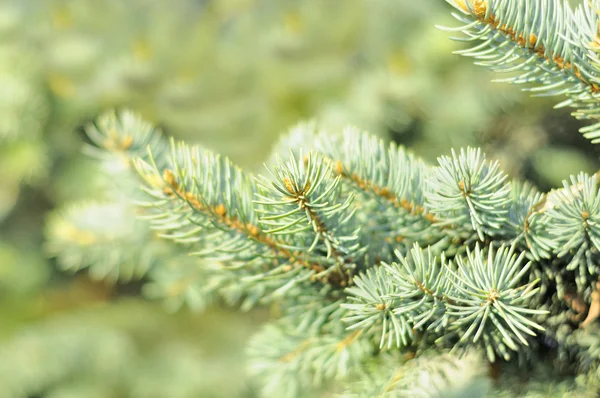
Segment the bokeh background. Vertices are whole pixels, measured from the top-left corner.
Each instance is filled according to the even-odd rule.
[[[600,152],[577,133],[580,124],[565,110],[553,110],[553,99],[532,99],[513,86],[490,83],[496,76],[451,52],[462,48],[434,25],[457,26],[444,0],[171,0],[0,0],[0,397],[57,398],[115,398],[254,397],[257,390],[243,368],[244,343],[269,314],[268,308],[241,313],[221,303],[208,303],[193,285],[182,286],[176,265],[171,275],[152,275],[155,247],[130,237],[144,235],[132,214],[112,190],[99,162],[85,153],[85,127],[100,114],[111,109],[132,109],[174,137],[197,143],[227,155],[246,169],[259,172],[281,134],[302,120],[313,120],[333,132],[349,124],[405,145],[429,161],[460,146],[480,146],[513,177],[530,179],[544,191],[560,185],[562,179],[580,171],[596,172]]]

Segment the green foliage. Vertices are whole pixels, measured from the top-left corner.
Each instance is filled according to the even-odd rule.
[[[526,90],[537,96],[567,95],[567,99],[555,107],[575,107],[573,114],[576,118],[594,121],[598,116],[598,99],[600,71],[598,61],[599,40],[597,21],[598,1],[584,1],[574,10],[563,0],[542,0],[533,2],[525,0],[447,0],[462,13],[454,15],[465,27],[451,29],[465,33],[464,41],[476,42],[471,48],[457,52],[475,58],[478,64],[488,67],[496,72],[507,72],[514,75],[497,81],[527,85]],[[600,142],[600,124],[594,124],[581,129],[582,133],[594,143]]]
[[[425,204],[424,187],[424,180],[429,168],[423,161],[401,147],[393,143],[387,144],[377,138],[361,133],[358,129],[349,127],[338,136],[324,132],[314,135],[313,146],[322,152],[327,154],[334,163],[334,170],[348,191],[357,196],[357,200],[365,211],[355,213],[362,230],[363,244],[371,260],[365,261],[391,260],[396,245],[390,245],[390,239],[401,245],[405,237],[423,244],[433,243],[440,238],[439,234],[431,228],[432,221],[423,214]],[[363,157],[357,157],[356,153],[363,153]],[[399,211],[403,216],[397,217]],[[408,249],[408,245],[403,246]]]
[[[248,344],[249,368],[263,396],[312,396],[325,392],[345,396],[449,396],[587,394],[597,389],[596,320],[599,314],[597,220],[599,194],[596,177],[582,174],[565,182],[563,188],[546,193],[507,177],[525,170],[528,159],[549,133],[532,127],[539,111],[525,117],[510,89],[486,86],[487,76],[465,67],[437,31],[420,28],[419,21],[444,23],[439,3],[373,1],[343,8],[318,2],[182,2],[169,13],[144,1],[110,2],[100,10],[94,2],[50,1],[19,6],[1,3],[0,79],[7,88],[7,107],[0,109],[0,218],[9,215],[16,240],[35,229],[19,218],[35,212],[16,200],[25,183],[60,207],[48,218],[45,249],[59,268],[75,272],[87,268],[91,277],[142,285],[142,292],[175,310],[185,305],[199,311],[222,301],[245,310],[268,303],[279,319],[266,325]],[[188,345],[170,346],[145,361],[126,336],[110,327],[78,328],[62,320],[64,327],[44,328],[2,351],[5,359],[24,366],[7,369],[5,386],[26,394],[109,396],[118,392],[127,396],[235,395],[239,390],[212,391],[197,375],[208,372]],[[572,11],[559,1],[456,1],[467,39],[478,44],[465,52],[497,71],[523,72],[510,82],[531,84],[535,94],[566,94],[577,119],[597,118],[597,21],[595,1]],[[177,137],[192,131],[204,134],[201,141],[245,164],[254,164],[269,150],[264,140],[300,117],[315,116],[324,124],[301,124],[278,144],[263,174],[251,174],[210,149],[164,138],[158,129],[129,112],[106,114],[87,127],[88,153],[99,162],[65,175],[81,142],[72,131],[104,108],[123,105],[133,107]],[[26,256],[16,252],[19,245],[1,244],[3,290],[10,293],[37,290],[48,278],[47,264],[37,251]],[[504,360],[534,380],[525,388],[507,377],[494,388],[485,374]],[[48,373],[27,363],[21,353],[47,346],[38,356],[62,364]],[[428,157],[450,151],[432,166],[401,147],[376,137],[390,134]],[[550,357],[566,374],[544,368],[552,377],[544,384],[540,364]],[[550,181],[564,177],[548,171],[542,161],[529,163]],[[99,369],[69,360],[84,356],[99,357]],[[64,198],[83,197],[88,189],[95,200],[62,206]],[[480,148],[482,138],[492,138],[494,149],[487,160]],[[517,115],[519,128],[503,125],[503,111]],[[597,141],[596,125],[583,131]],[[549,154],[566,154],[562,148],[553,147]],[[24,278],[29,269],[40,279]],[[350,122],[362,128],[340,127]]]
[[[427,205],[438,220],[437,224],[441,227],[449,226],[453,229],[465,230],[472,229],[477,235],[480,241],[484,239],[484,235],[493,236],[499,233],[506,215],[510,192],[508,185],[504,183],[506,177],[503,173],[499,172],[497,163],[488,165],[479,150],[467,149],[467,151],[461,151],[458,155],[453,152],[451,157],[443,156],[438,159],[440,165],[432,175],[427,185],[432,188],[427,197]]]
[[[406,346],[422,337],[423,331],[438,334],[446,332],[444,339],[454,338],[450,333],[456,333],[460,343],[482,343],[493,362],[497,353],[506,359],[511,358],[508,349],[519,351],[519,345],[529,345],[526,335],[535,336],[534,330],[544,330],[541,326],[527,318],[533,314],[542,315],[544,311],[527,308],[532,305],[529,298],[537,293],[532,284],[516,286],[531,265],[520,267],[524,252],[517,258],[512,249],[501,247],[496,254],[490,247],[487,257],[477,244],[474,252],[467,251],[467,257],[457,257],[456,264],[448,263],[443,258],[441,262],[429,250],[425,253],[420,247],[415,246],[408,257],[399,255],[400,263],[384,264],[363,276],[355,279],[356,287],[347,288],[350,304],[342,305],[350,311],[347,320],[351,328],[371,329],[382,325],[380,348],[384,345],[386,337],[388,349],[394,340],[398,347]]]
[[[147,218],[162,237],[178,243],[193,255],[222,264],[220,282],[207,285],[201,279],[193,282],[232,303],[242,301],[244,309],[259,303],[274,302],[284,315],[275,327],[268,326],[256,338],[249,352],[252,370],[264,375],[264,394],[297,396],[307,389],[330,388],[332,380],[346,380],[372,359],[366,354],[399,348],[408,352],[453,351],[480,345],[492,363],[499,357],[505,360],[536,361],[543,351],[543,335],[554,336],[559,329],[572,327],[568,318],[555,321],[564,308],[556,303],[558,289],[588,301],[594,289],[590,281],[598,277],[596,269],[569,265],[597,255],[592,228],[600,192],[593,178],[582,175],[560,189],[543,196],[526,184],[507,182],[497,163],[489,163],[479,150],[465,149],[439,158],[438,166],[430,167],[395,145],[386,146],[378,139],[348,128],[338,139],[307,124],[293,129],[287,142],[310,136],[304,147],[293,148],[288,158],[267,167],[268,176],[250,177],[226,159],[210,151],[158,138],[159,145],[139,159],[136,149],[157,132],[126,112],[120,116],[109,114],[99,119],[96,132],[106,137],[109,131],[121,140],[133,137],[125,156],[136,167],[146,194],[139,201],[142,220]],[[395,251],[398,262],[388,263],[378,255]],[[378,241],[378,252],[369,255],[368,243]],[[383,214],[398,221],[376,224]],[[561,266],[543,269],[542,259]],[[111,141],[97,140],[112,152]],[[139,135],[128,133],[128,129],[147,132]],[[574,229],[567,239],[564,232],[570,226]],[[580,289],[572,291],[571,282],[576,282]]]
[[[249,368],[252,375],[263,384],[262,393],[266,396],[312,396],[324,383],[329,383],[333,380],[343,382],[351,371],[360,367],[363,360],[369,357],[371,348],[367,341],[357,339],[356,333],[343,338],[334,334],[308,335],[292,332],[288,328],[269,325],[253,337],[248,349],[248,355],[250,359]]]
[[[358,383],[352,383],[351,388],[342,393],[340,397],[371,397],[375,396],[396,397],[442,397],[447,398],[456,397],[483,397],[490,393],[491,382],[484,373],[481,359],[476,352],[469,352],[460,359],[450,355],[430,353],[414,358],[408,356],[404,358],[396,353],[383,353],[378,356],[377,360],[370,363],[362,373]]]
[[[0,349],[3,360],[0,366],[0,393],[3,397],[24,398],[38,395],[61,398],[82,396],[104,398],[119,396],[146,398],[191,398],[206,395],[216,397],[244,396],[249,391],[242,378],[243,367],[232,355],[223,355],[241,350],[238,334],[253,332],[253,328],[237,318],[209,313],[205,316],[211,321],[199,328],[194,316],[187,314],[169,316],[156,310],[154,305],[140,301],[126,300],[112,307],[96,305],[94,309],[76,310],[69,314],[57,314],[51,319],[40,319],[33,322],[19,333],[3,340]],[[211,340],[214,333],[221,334],[220,346],[200,349],[197,343]],[[226,318],[230,325],[237,325],[237,331],[222,332],[217,321]]]
[[[581,174],[576,177],[571,177],[571,185],[565,182],[563,190],[557,192],[558,199],[563,203],[569,203],[569,206],[554,207],[548,211],[548,232],[555,237],[553,241],[553,247],[559,258],[569,254],[570,261],[565,267],[569,270],[578,269],[578,276],[576,280],[579,291],[589,297],[591,293],[589,289],[594,276],[598,274],[597,263],[598,252],[600,248],[599,231],[597,221],[600,216],[600,204],[598,194],[597,176],[590,176]]]
[[[473,343],[482,337],[490,359],[494,360],[493,350],[500,354],[507,360],[510,356],[507,349],[518,350],[518,344],[529,345],[525,335],[535,336],[534,328],[541,332],[542,327],[529,319],[530,315],[542,315],[544,311],[527,308],[531,307],[530,298],[539,291],[533,288],[534,282],[519,286],[518,284],[530,267],[530,263],[521,267],[524,252],[518,257],[505,247],[501,247],[495,254],[491,247],[486,257],[477,245],[474,252],[468,252],[466,258],[457,257],[457,272],[450,271],[451,275],[449,279],[455,291],[447,295],[449,315],[456,319],[452,326],[459,330],[468,327],[461,337],[461,341],[467,341],[473,334]]]
[[[136,221],[132,208],[113,203],[105,204],[90,204],[80,207],[74,207],[60,214],[55,214],[48,222],[47,227],[52,234],[53,239],[47,242],[46,249],[50,255],[55,256],[62,269],[74,272],[84,268],[90,268],[90,275],[96,279],[107,279],[112,281],[137,279],[146,274],[159,253],[157,246],[148,244],[148,229],[145,223]]]

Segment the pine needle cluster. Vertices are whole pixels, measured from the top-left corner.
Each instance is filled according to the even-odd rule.
[[[281,314],[252,338],[248,349],[249,365],[265,396],[308,396],[324,389],[345,396],[481,396],[495,389],[498,394],[593,394],[598,388],[597,320],[600,315],[600,195],[598,175],[579,173],[551,192],[541,192],[526,182],[510,181],[497,162],[487,159],[479,148],[460,148],[438,158],[437,164],[428,164],[402,147],[350,127],[340,132],[326,131],[311,123],[299,125],[283,138],[263,173],[252,175],[211,150],[174,141],[130,112],[105,114],[87,132],[96,145],[95,153],[104,163],[126,165],[118,174],[129,181],[139,181],[143,191],[126,193],[135,200],[140,223],[154,233],[130,233],[111,242],[129,245],[136,238],[136,255],[145,256],[157,240],[166,246],[152,259],[150,292],[177,302],[206,303],[219,299],[247,310],[257,305],[272,305]],[[600,105],[599,2],[588,2],[573,10],[561,0],[449,0],[463,26],[453,29],[474,45],[461,52],[496,71],[513,73],[505,82],[523,83],[536,95],[566,95],[560,106],[573,106],[575,118],[597,120]],[[58,238],[49,243],[67,266],[101,268],[102,259],[75,256],[73,242]],[[531,382],[527,387],[501,382],[516,377],[510,368],[526,369]],[[483,363],[502,371],[494,388],[488,381]],[[581,130],[593,143],[600,140],[598,123]],[[542,363],[550,359],[555,366],[552,383],[540,383],[550,371]],[[168,262],[183,252],[195,260]],[[456,378],[451,369],[463,369]]]

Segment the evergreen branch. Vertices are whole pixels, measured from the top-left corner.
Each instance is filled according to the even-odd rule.
[[[272,182],[263,178],[260,184],[261,191],[256,202],[262,207],[258,210],[261,214],[260,223],[268,228],[265,233],[281,236],[285,246],[300,253],[320,264],[318,276],[332,283],[346,286],[354,273],[364,250],[360,248],[359,229],[354,217],[353,196],[342,197],[338,178],[331,178],[332,174],[330,168],[321,157],[310,154],[303,160],[298,161],[293,154],[288,162],[280,162],[278,166],[271,171],[273,178]],[[280,195],[283,199],[274,199]]]
[[[526,335],[535,336],[534,330],[545,330],[529,318],[533,315],[544,315],[544,311],[533,309],[527,307],[531,297],[537,293],[538,289],[533,287],[537,282],[519,285],[532,264],[528,262],[524,267],[520,266],[525,253],[518,256],[514,253],[514,246],[510,248],[503,246],[494,253],[493,247],[489,248],[487,255],[477,245],[475,251],[467,251],[467,258],[457,257],[455,261],[457,270],[447,266],[453,288],[447,294],[448,315],[453,318],[452,329],[460,330],[460,342],[471,340],[476,344],[481,337],[491,362],[497,353],[508,359],[510,355],[506,348],[516,351],[520,349],[519,345],[529,345]]]
[[[355,286],[347,289],[349,303],[341,305],[350,312],[345,319],[350,324],[349,329],[381,329],[380,348],[386,341],[389,348],[395,340],[396,346],[406,346],[415,339],[414,330],[429,330],[438,333],[459,333],[461,342],[471,339],[476,344],[481,338],[492,362],[497,352],[505,358],[510,357],[507,347],[514,351],[520,350],[518,344],[529,345],[524,334],[536,336],[532,329],[543,330],[541,326],[529,319],[533,315],[543,315],[544,311],[526,308],[530,298],[538,292],[533,283],[517,286],[530,267],[530,263],[524,267],[519,267],[525,253],[516,258],[513,246],[510,250],[503,246],[495,254],[491,246],[486,255],[477,245],[474,252],[467,251],[467,258],[457,257],[454,263],[446,264],[442,258],[441,265],[428,249],[427,255],[417,245],[412,249],[410,257],[399,256],[401,266],[396,263],[369,270],[355,278]]]
[[[591,293],[590,286],[592,281],[596,280],[600,272],[598,267],[600,244],[600,193],[596,176],[589,176],[582,173],[575,177],[571,177],[571,185],[564,181],[564,189],[556,191],[555,205],[546,212],[548,219],[548,232],[552,237],[553,248],[558,258],[569,256],[570,260],[566,269],[570,271],[578,269],[576,280],[579,293],[585,293],[588,298]]]
[[[96,121],[85,126],[85,131],[93,145],[88,144],[84,145],[84,152],[89,156],[97,160],[101,165],[108,194],[106,200],[113,202],[133,203],[140,196],[139,184],[141,180],[135,171],[133,163],[137,157],[149,161],[149,149],[154,157],[153,161],[161,167],[165,164],[169,146],[168,141],[161,131],[132,112],[128,111],[117,112],[108,112],[98,117]]]
[[[497,162],[488,163],[480,150],[468,148],[465,152],[462,148],[458,156],[453,150],[451,157],[443,156],[438,159],[439,167],[434,168],[426,181],[427,187],[425,194],[426,202],[430,210],[438,220],[436,224],[442,227],[449,227],[454,234],[468,238],[474,232],[482,242],[486,236],[492,237],[501,234],[508,212],[508,206],[510,202],[510,185],[505,183],[506,175],[500,171]]]
[[[316,149],[325,155],[332,166],[334,172],[338,176],[357,193],[361,208],[368,208],[369,217],[363,217],[368,212],[362,211],[358,215],[361,220],[363,235],[368,240],[369,250],[375,262],[391,260],[394,249],[400,243],[404,243],[406,247],[410,247],[410,243],[417,241],[423,245],[435,243],[441,238],[440,232],[431,226],[436,221],[433,215],[426,210],[423,194],[423,180],[429,169],[423,162],[408,152],[392,143],[386,146],[382,140],[347,126],[339,137],[332,138],[330,134],[321,133],[317,138]]]
[[[556,107],[570,106],[576,109],[572,115],[579,119],[599,119],[600,71],[598,62],[597,1],[585,3],[573,11],[565,0],[538,0],[533,2],[526,0],[446,0],[464,15],[453,14],[456,18],[466,24],[459,29],[466,35],[468,41],[478,41],[482,43],[458,53],[478,59],[477,63],[497,72],[519,72],[519,75],[498,81],[520,84],[524,83],[533,86],[525,89],[537,95],[566,95],[568,99]],[[583,134],[595,143],[600,141],[600,123],[581,129]]]
[[[173,142],[170,156],[165,166],[161,171],[151,157],[150,163],[139,160],[135,164],[139,174],[147,184],[145,190],[153,201],[140,204],[151,212],[149,218],[154,227],[162,232],[164,237],[184,244],[201,243],[208,246],[195,254],[204,256],[208,255],[219,260],[250,261],[254,254],[250,249],[256,241],[250,238],[260,238],[260,231],[251,201],[255,187],[249,179],[226,159],[197,147],[189,147],[181,143],[177,145]],[[267,248],[261,247],[259,253],[264,254]],[[199,234],[201,230],[206,236]]]
[[[342,318],[346,315],[347,311],[340,305],[344,300],[343,292],[335,287],[328,284],[324,284],[318,288],[292,297],[286,297],[281,304],[282,317],[289,319],[291,324],[295,324],[295,330],[299,333],[312,335],[322,333],[326,330],[330,330],[337,331],[343,328]]]
[[[249,368],[252,375],[263,380],[262,392],[264,396],[290,397],[301,396],[314,396],[314,389],[334,380],[343,381],[353,372],[360,368],[362,360],[370,356],[371,346],[365,339],[360,338],[360,331],[352,332],[341,335],[331,334],[312,335],[306,336],[287,330],[286,326],[267,325],[263,330],[253,337],[249,345],[248,354],[250,359]]]
[[[544,195],[526,184],[509,183],[496,162],[488,162],[479,150],[464,149],[439,158],[438,166],[432,168],[402,149],[349,128],[335,139],[308,126],[297,129],[287,144],[297,150],[304,136],[312,150],[306,158],[300,150],[270,168],[271,177],[252,179],[225,158],[199,148],[171,142],[170,148],[160,133],[131,114],[103,116],[87,133],[102,150],[94,152],[112,168],[120,161],[126,170],[133,163],[144,183],[143,216],[162,236],[211,261],[200,263],[193,260],[151,268],[146,292],[177,307],[185,296],[201,309],[219,294],[231,302],[244,301],[243,309],[269,298],[281,298],[282,322],[268,326],[253,339],[250,349],[252,370],[264,384],[263,393],[270,396],[315,395],[314,387],[331,387],[334,380],[367,395],[426,396],[451,389],[449,363],[456,364],[455,358],[428,357],[427,347],[462,349],[481,346],[490,361],[515,358],[538,362],[547,345],[558,344],[558,359],[573,357],[594,371],[600,364],[597,345],[585,340],[595,336],[600,310],[600,228],[600,195],[597,178],[581,174],[564,183],[564,188]],[[467,25],[459,28],[475,46],[461,52],[493,70],[519,74],[503,81],[526,84],[535,95],[566,95],[567,100],[556,106],[572,106],[575,118],[599,120],[600,74],[599,1],[593,0],[573,11],[561,0],[447,0],[463,14],[456,17]],[[72,268],[87,267],[93,270],[105,259],[81,256],[80,247],[92,248],[84,228],[70,231],[64,216],[51,227],[61,239],[50,240],[60,261]],[[153,234],[124,229],[124,235],[97,241],[119,245],[117,254],[151,254],[154,261],[163,259],[149,243]],[[600,142],[600,122],[581,131],[594,142]],[[370,364],[377,364],[381,374],[361,370]],[[382,348],[400,348],[388,356]]]
[[[87,126],[85,130],[86,134],[96,146],[86,146],[86,153],[108,164],[108,171],[113,171],[115,167],[114,162],[115,155],[120,159],[125,167],[129,167],[132,160],[139,157],[147,160],[150,152],[162,166],[162,156],[169,147],[161,131],[143,120],[133,112],[123,111],[119,113],[108,112],[97,118],[95,123]]]
[[[367,364],[366,369],[351,379],[341,397],[354,398],[363,398],[374,397],[383,398],[420,397],[424,398],[445,397],[481,397],[486,396],[490,389],[490,381],[485,374],[485,366],[480,355],[471,352],[459,358],[446,353],[425,352],[420,356],[415,358],[409,354],[383,353],[375,360]]]
[[[325,252],[317,256],[308,256],[302,251],[288,244],[278,235],[263,229],[258,214],[265,211],[265,206],[255,207],[253,199],[257,191],[256,185],[238,168],[234,166],[226,159],[200,148],[173,143],[171,154],[166,161],[164,169],[160,170],[150,157],[150,162],[136,161],[136,167],[146,184],[146,190],[151,200],[139,203],[147,210],[144,217],[149,219],[153,227],[161,232],[162,237],[196,248],[191,254],[221,262],[238,275],[237,288],[229,284],[222,292],[232,301],[245,295],[245,306],[249,307],[258,301],[281,296],[300,284],[318,281],[335,284],[345,284],[342,274],[335,273],[336,267],[326,267]],[[329,245],[332,260],[339,261],[339,254],[343,249],[324,227],[324,223],[311,218],[312,224],[320,234],[330,240],[324,244],[323,249]],[[329,219],[349,207],[343,205],[332,210],[319,207],[307,212],[308,216],[325,216]],[[330,193],[314,190],[314,194]],[[338,239],[344,243],[349,239]],[[357,246],[353,244],[350,248],[354,250]],[[337,224],[332,230],[337,232]]]
[[[402,209],[413,215],[420,215],[427,220],[434,221],[433,215],[426,212],[422,189],[424,176],[427,171],[427,166],[419,159],[410,153],[392,143],[386,146],[383,140],[362,132],[355,128],[347,127],[337,139],[322,135],[319,141],[319,150],[329,156],[336,174],[347,180],[356,188],[361,191],[372,192],[376,198],[383,202],[387,202],[397,209]]]
[[[367,270],[365,274],[361,274],[355,277],[354,286],[347,290],[350,303],[341,305],[350,312],[344,320],[351,324],[348,329],[355,329],[362,328],[369,332],[380,330],[381,335],[379,345],[381,349],[387,343],[388,349],[394,342],[397,347],[406,346],[412,342],[414,337],[411,323],[411,319],[401,314],[395,315],[396,304],[402,308],[404,303],[392,299],[391,295],[396,292],[393,285],[386,280],[385,276],[378,268]],[[413,300],[408,302],[412,304]]]
[[[542,194],[530,184],[513,181],[511,185],[511,203],[509,208],[508,221],[508,226],[512,227],[513,231],[510,237],[514,243],[525,249],[535,260],[539,260],[543,258],[550,258],[552,250],[552,240],[547,233],[547,225],[548,219],[545,215],[542,207],[546,201],[547,195]]]
[[[157,260],[165,250],[161,243],[151,237],[146,224],[136,218],[131,208],[123,203],[90,203],[74,205],[56,212],[50,217],[46,226],[46,242],[45,249],[49,256],[56,257],[61,269],[73,272],[89,267],[91,277],[97,279],[106,279],[112,282],[140,279],[154,266]]]
[[[381,330],[380,349],[386,344],[389,349],[394,342],[397,347],[409,345],[415,338],[414,330],[439,329],[446,326],[445,307],[445,295],[448,289],[448,277],[438,258],[433,255],[430,248],[425,253],[416,243],[407,258],[397,253],[400,263],[384,264],[380,267],[371,269],[355,278],[354,286],[347,289],[349,303],[341,305],[350,312],[344,319],[350,324],[349,329]]]
[[[185,245],[194,254],[212,260],[205,264],[179,267],[167,277],[168,267],[155,268],[146,293],[163,298],[175,309],[186,295],[201,308],[218,294],[233,303],[244,299],[243,309],[268,299],[281,298],[284,325],[257,337],[258,347],[252,354],[259,369],[268,369],[273,378],[265,379],[267,392],[300,391],[310,385],[323,385],[329,380],[346,378],[365,358],[375,342],[381,349],[426,347],[436,344],[462,350],[474,345],[484,347],[490,361],[530,353],[526,349],[544,328],[538,323],[550,308],[554,323],[574,322],[561,314],[571,303],[581,328],[587,328],[598,316],[598,293],[586,282],[597,277],[595,269],[570,265],[561,270],[559,260],[573,264],[598,255],[595,213],[600,211],[600,194],[595,177],[581,176],[565,184],[565,188],[544,195],[529,186],[507,181],[496,162],[488,162],[479,150],[464,149],[439,158],[439,166],[430,168],[404,150],[348,128],[341,142],[321,134],[313,141],[316,151],[304,156],[301,150],[269,168],[270,176],[252,179],[226,159],[206,150],[171,141],[170,154],[159,144],[160,159],[156,161],[151,152],[134,162],[146,192],[142,214],[163,237]],[[396,263],[380,262],[374,253],[395,248]],[[575,295],[569,285],[577,277],[588,288]],[[521,265],[525,257],[545,263]],[[401,235],[405,240],[385,239]],[[543,290],[534,286],[543,280]]]

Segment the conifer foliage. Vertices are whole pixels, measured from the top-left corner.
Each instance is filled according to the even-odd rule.
[[[247,351],[250,371],[254,372],[265,396],[311,396],[324,389],[346,396],[483,396],[487,393],[510,394],[512,386],[504,382],[493,388],[486,380],[484,361],[507,370],[500,378],[510,379],[510,366],[521,366],[534,381],[549,374],[540,362],[549,356],[566,371],[546,385],[530,384],[531,395],[567,391],[590,395],[597,386],[599,358],[595,344],[588,343],[598,335],[594,325],[600,314],[600,192],[597,175],[575,175],[559,189],[543,194],[527,183],[509,180],[498,164],[473,147],[451,150],[430,166],[404,148],[349,127],[340,132],[325,131],[310,123],[297,126],[276,148],[283,148],[259,175],[251,175],[208,149],[170,140],[130,112],[105,114],[88,131],[104,161],[125,163],[141,184],[143,193],[133,193],[141,220],[171,245],[160,256],[186,252],[199,260],[163,267],[160,260],[151,264],[154,292],[170,272],[185,272],[186,286],[196,286],[197,295],[221,299],[246,309],[262,304],[276,305],[281,315],[252,338]],[[457,28],[473,46],[463,52],[496,71],[517,73],[504,81],[526,84],[536,95],[567,95],[561,106],[573,106],[577,118],[592,119],[598,117],[600,84],[597,58],[598,2],[587,2],[574,11],[560,0],[449,0],[465,27]],[[583,130],[592,141],[600,141],[598,124]],[[462,369],[459,376],[453,376],[453,369]]]
[[[600,142],[600,124],[596,123],[598,116],[598,99],[600,92],[600,69],[598,54],[600,50],[600,39],[598,23],[599,2],[595,0],[583,1],[574,11],[565,0],[446,0],[459,11],[453,15],[465,26],[448,30],[461,32],[465,35],[459,39],[476,44],[458,53],[477,59],[476,63],[487,67],[496,72],[508,72],[510,76],[497,81],[526,85],[525,89],[539,96],[563,95],[567,98],[556,106],[576,108],[572,115],[579,119],[592,120],[593,124],[582,129],[582,133],[594,143]]]

